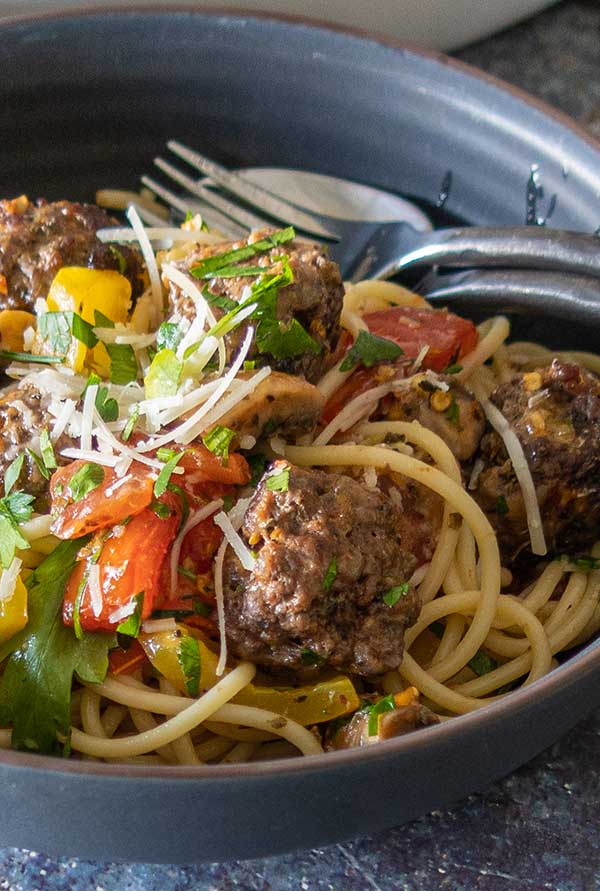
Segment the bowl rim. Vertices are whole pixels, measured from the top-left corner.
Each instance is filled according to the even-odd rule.
[[[540,679],[478,709],[433,726],[370,746],[292,758],[235,764],[197,765],[143,765],[80,761],[0,748],[0,771],[4,768],[40,772],[61,776],[111,777],[115,779],[141,780],[171,779],[177,782],[219,780],[232,778],[257,779],[273,776],[295,777],[299,774],[318,774],[351,765],[358,761],[370,764],[449,741],[483,725],[510,720],[511,714],[529,708],[533,703],[596,669],[600,661],[600,640],[590,643]],[[413,43],[364,29],[340,25],[316,18],[215,5],[200,7],[186,3],[147,6],[143,3],[127,6],[118,4],[84,9],[67,8],[0,15],[0,30],[21,25],[102,17],[163,16],[181,12],[192,16],[269,21],[321,31],[325,30],[362,41],[371,41],[397,51],[415,55],[489,85],[529,106],[569,131],[600,154],[600,140],[568,115],[522,89],[461,60],[455,59],[440,51],[421,47]]]

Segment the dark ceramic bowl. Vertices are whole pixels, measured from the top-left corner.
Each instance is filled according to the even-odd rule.
[[[373,38],[280,19],[193,11],[137,12],[65,16],[0,22],[0,194],[91,199],[98,186],[134,187],[168,137],[177,137],[232,165],[284,165],[340,175],[416,196],[425,206],[434,206],[447,171],[453,175],[446,211],[471,223],[523,223],[531,165],[538,165],[547,196],[556,195],[555,226],[594,231],[600,221],[600,147],[567,120],[523,95],[443,56],[428,54]],[[474,714],[371,748],[277,763],[191,768],[139,768],[60,760],[9,752],[0,753],[3,798],[0,843],[89,858],[183,862],[251,857],[328,843],[404,822],[461,798],[503,776],[553,742],[600,700],[600,649],[593,643],[544,679]],[[516,321],[521,331],[555,345],[600,348],[598,332],[574,317],[570,323],[540,316]]]

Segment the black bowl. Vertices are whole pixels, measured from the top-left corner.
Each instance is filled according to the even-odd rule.
[[[232,165],[281,165],[337,174],[417,197],[426,206],[433,208],[448,170],[453,174],[446,212],[472,223],[524,223],[527,187],[532,165],[538,165],[547,196],[556,195],[553,225],[595,232],[600,220],[600,147],[566,119],[510,88],[445,58],[371,38],[288,20],[231,14],[169,10],[73,15],[0,22],[0,194],[90,199],[100,186],[133,187],[168,138],[177,137]],[[0,843],[89,858],[184,862],[248,857],[325,844],[406,821],[458,799],[504,775],[553,742],[600,700],[600,651],[594,643],[544,679],[478,712],[372,748],[278,763],[190,768],[138,768],[61,760],[9,752],[0,753],[3,804]],[[574,318],[569,325],[547,316],[517,320],[520,331],[549,343],[598,349],[598,332]]]

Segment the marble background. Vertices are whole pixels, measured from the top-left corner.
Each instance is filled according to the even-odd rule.
[[[518,888],[527,891],[589,891],[600,888],[600,712],[594,713],[550,750],[498,784],[450,809],[435,812],[407,826],[345,844],[268,859],[184,867],[137,864],[92,863],[71,858],[51,859],[40,853],[9,849],[0,850],[0,891],[199,891],[296,891],[511,891]],[[517,27],[458,53],[459,57],[525,89],[569,113],[600,138],[600,5],[597,0],[569,0]]]

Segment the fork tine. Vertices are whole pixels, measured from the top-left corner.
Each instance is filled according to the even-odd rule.
[[[151,177],[145,175],[141,177],[142,183],[150,189],[169,206],[178,210],[183,216],[190,210],[199,212],[210,228],[216,228],[223,232],[226,236],[236,238],[243,238],[247,236],[247,230],[238,225],[215,209],[205,205],[200,201],[186,201]]]
[[[221,212],[250,231],[256,229],[272,226],[269,221],[242,208],[237,204],[226,199],[212,191],[201,186],[193,179],[185,174],[169,162],[158,157],[154,159],[154,164],[168,176],[175,181],[210,205],[217,208]]]
[[[244,200],[249,204],[264,211],[274,218],[297,227],[310,234],[337,241],[339,237],[333,230],[324,226],[319,218],[302,210],[282,199],[276,197],[267,191],[248,182],[238,175],[217,164],[199,153],[191,150],[177,141],[172,140],[167,143],[167,147],[193,167],[199,170],[224,189]]]
[[[165,219],[164,219],[148,209],[143,204],[135,203],[135,202],[129,205],[134,207],[140,218],[147,225],[155,227],[165,227]]]

